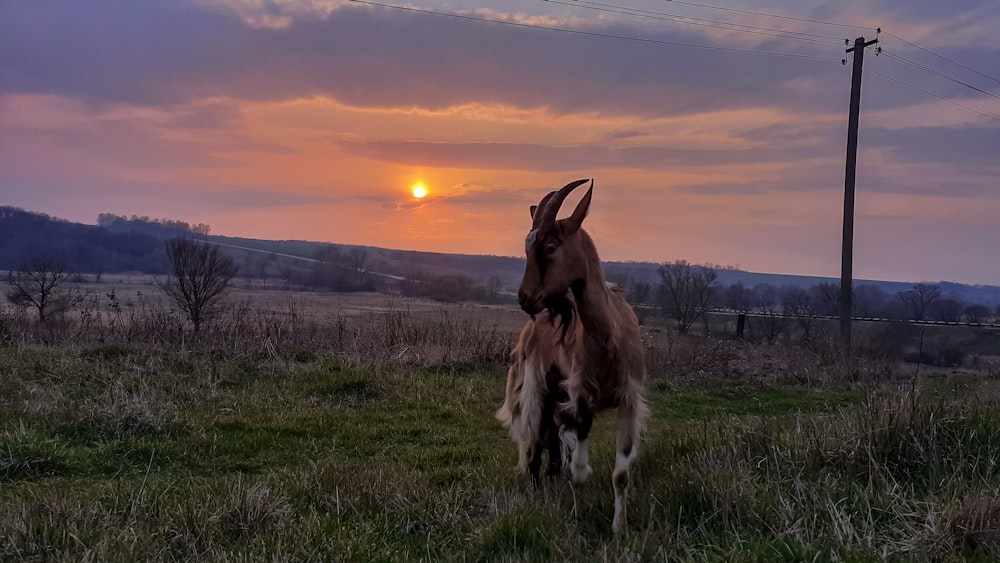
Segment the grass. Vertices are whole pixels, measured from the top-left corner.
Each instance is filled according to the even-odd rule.
[[[599,415],[590,443],[595,475],[582,488],[547,480],[535,491],[514,470],[516,450],[492,415],[502,400],[505,372],[493,340],[500,329],[482,320],[482,311],[417,312],[395,303],[365,325],[283,326],[283,332],[235,338],[241,331],[223,327],[205,343],[177,345],[140,334],[102,343],[83,339],[0,346],[0,560],[344,560],[348,561],[759,560],[993,559],[1000,556],[1000,414],[995,406],[1000,387],[990,374],[921,376],[914,387],[909,380],[852,382],[818,376],[817,366],[786,358],[779,349],[711,345],[703,350],[712,369],[694,377],[697,352],[676,349],[650,381],[651,416],[635,471],[627,534],[611,535],[614,414]],[[316,335],[342,335],[343,341],[320,345]],[[808,368],[809,377],[789,376]]]

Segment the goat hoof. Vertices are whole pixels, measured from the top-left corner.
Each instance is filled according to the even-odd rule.
[[[615,518],[612,525],[612,532],[615,534],[620,534],[624,532],[626,527],[624,517],[620,518]]]
[[[620,495],[616,493],[614,508],[614,515],[612,525],[612,531],[616,534],[623,532],[626,526],[626,505],[624,496]]]

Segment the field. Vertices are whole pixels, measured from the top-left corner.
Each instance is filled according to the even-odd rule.
[[[505,358],[523,314],[509,307],[445,305],[373,295],[327,295],[241,290],[225,315],[196,336],[147,286],[101,286],[80,310],[40,327],[23,311],[3,308],[0,318],[0,560],[346,560],[350,561],[443,560],[770,560],[993,559],[1000,556],[1000,429],[998,365],[986,362],[972,370],[918,368],[871,350],[845,361],[829,345],[807,348],[677,337],[654,320],[648,328],[651,416],[637,463],[626,534],[611,535],[612,415],[599,416],[590,447],[595,474],[582,488],[551,480],[534,491],[515,470],[515,448],[492,415],[502,400]]]

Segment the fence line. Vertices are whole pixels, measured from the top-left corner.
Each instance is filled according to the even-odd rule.
[[[851,317],[852,321],[866,322],[897,323],[932,326],[965,326],[979,328],[1000,329],[1000,323],[979,323],[944,321],[903,319],[895,319],[880,317]],[[839,316],[829,315],[803,315],[770,313],[753,311],[742,311],[724,308],[703,309],[702,314],[708,313],[722,315],[745,315],[751,317],[779,317],[789,319],[810,319],[839,321]],[[652,304],[633,304],[634,308],[651,310],[661,308]]]

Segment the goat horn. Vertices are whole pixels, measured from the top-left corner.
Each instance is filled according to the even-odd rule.
[[[540,213],[536,211],[536,219],[540,214],[541,220],[536,223],[540,226],[547,226],[555,223],[556,217],[561,206],[566,197],[576,188],[588,181],[588,179],[582,179],[570,183],[559,190],[550,198],[545,207]]]
[[[532,216],[533,221],[532,225],[532,229],[537,229],[540,225],[542,216],[544,215],[547,204],[556,193],[556,191],[551,191],[543,197],[537,206]]]

